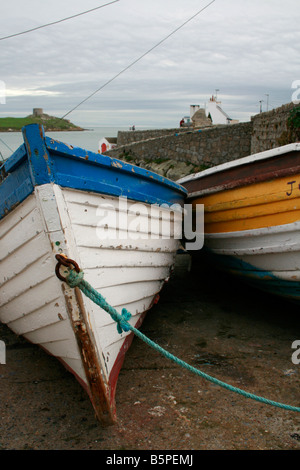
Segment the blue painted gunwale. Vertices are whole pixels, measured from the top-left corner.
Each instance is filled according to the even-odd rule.
[[[36,124],[31,124],[22,128],[24,142],[0,168],[0,219],[2,218],[33,192],[35,186],[50,183],[55,183],[63,187],[115,196],[122,196],[135,201],[150,204],[169,205],[178,204],[182,206],[187,195],[187,190],[178,184],[152,172],[144,169],[107,156],[95,153],[57,141],[45,136],[43,126]]]

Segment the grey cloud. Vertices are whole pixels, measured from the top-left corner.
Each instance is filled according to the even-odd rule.
[[[150,123],[157,120],[163,125],[174,125],[174,119],[180,118],[183,110],[188,113],[190,104],[204,104],[216,88],[220,88],[220,97],[227,112],[248,119],[251,113],[258,112],[258,102],[269,92],[270,102],[279,105],[290,100],[290,87],[293,80],[300,79],[297,47],[300,37],[297,18],[298,0],[263,2],[256,0],[218,0],[209,9],[120,76],[69,116],[70,120],[79,119],[81,124],[97,112],[100,117],[104,113],[113,120],[108,124],[114,125],[115,112],[119,113],[120,118],[131,113]],[[9,98],[5,107],[0,108],[1,113],[11,114],[37,106],[63,114],[73,107],[131,63],[200,8],[199,1],[189,0],[183,4],[178,0],[143,2],[139,0],[128,0],[81,18],[0,43],[1,51],[1,80],[5,81],[8,87],[45,89],[60,92],[59,96],[27,97]],[[13,12],[7,5],[0,19],[3,33],[41,24],[44,13],[49,21],[57,19],[58,15],[69,14],[94,7],[95,1],[76,2],[67,1],[63,3],[54,0],[41,8],[34,14],[33,5],[16,0],[16,16],[10,16],[10,25],[6,24],[5,14]]]

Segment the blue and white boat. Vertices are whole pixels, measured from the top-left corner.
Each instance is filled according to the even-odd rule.
[[[45,135],[42,126],[33,124],[23,128],[24,144],[1,166],[0,193],[0,320],[17,334],[36,344],[58,359],[72,372],[87,391],[100,422],[110,424],[116,421],[115,393],[118,376],[127,350],[132,340],[132,332],[119,334],[116,325],[107,313],[80,293],[78,289],[71,289],[55,276],[56,254],[63,254],[77,262],[85,274],[85,279],[103,295],[110,304],[120,313],[124,307],[132,314],[131,324],[138,327],[156,299],[173,266],[180,239],[182,219],[182,208],[187,192],[183,187],[154,173],[109,157],[56,141]]]

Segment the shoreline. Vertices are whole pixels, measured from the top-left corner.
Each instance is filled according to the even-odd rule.
[[[73,131],[83,131],[84,129],[74,124],[70,121],[43,113],[37,114],[33,113],[33,114],[23,117],[19,118],[13,117],[9,117],[0,118],[0,132],[20,132],[24,126],[31,124],[42,124],[44,128],[45,132]]]
[[[45,128],[45,125],[44,128],[45,132],[80,132],[85,131],[90,129],[78,128],[73,128],[75,129],[69,128],[64,128],[66,129],[58,128]],[[8,128],[10,129],[5,129],[1,128],[0,131],[0,133],[8,133],[17,132],[21,133],[22,131],[22,129],[14,129]]]

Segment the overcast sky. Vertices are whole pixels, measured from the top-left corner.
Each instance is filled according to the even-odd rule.
[[[211,95],[217,92],[223,108],[231,118],[246,121],[260,110],[260,100],[265,111],[269,99],[269,110],[292,101],[292,83],[300,78],[300,0],[215,0],[210,6],[162,44],[72,112],[67,118],[81,126],[111,126],[176,127],[183,116],[188,115],[191,103],[204,107]],[[6,101],[0,100],[0,116],[25,116],[32,113],[32,107],[42,107],[46,113],[61,117],[96,90],[168,35],[210,2],[201,0],[121,0],[94,12],[26,34],[0,41],[0,83],[6,87]],[[111,1],[83,0],[15,0],[11,2],[1,2],[0,38],[48,23],[100,6]]]

